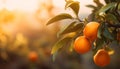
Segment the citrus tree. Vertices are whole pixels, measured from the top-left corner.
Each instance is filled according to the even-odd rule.
[[[70,0],[65,0],[66,2],[65,9],[70,8],[72,12],[73,11],[75,16],[69,13],[62,13],[55,16],[49,20],[48,19],[47,25],[54,23],[61,20],[67,19],[71,20],[71,21],[68,26],[63,29],[60,30],[57,35],[58,39],[57,41],[52,48],[51,54],[53,55],[53,60],[55,60],[55,58],[58,53],[58,52],[63,51],[62,49],[66,50],[70,52],[72,52],[74,51],[79,54],[83,54],[87,53],[92,50],[93,52],[93,60],[95,64],[101,67],[103,67],[109,64],[110,62],[110,55],[115,53],[114,52],[114,50],[109,46],[113,43],[116,43],[118,46],[120,42],[120,0],[104,0],[106,4],[105,5],[98,0],[93,0],[93,2],[97,5],[95,6],[91,4],[90,4],[86,6],[93,9],[91,14],[86,17],[87,18],[81,19],[79,16],[80,4],[78,1]],[[64,49],[65,48],[67,49]]]

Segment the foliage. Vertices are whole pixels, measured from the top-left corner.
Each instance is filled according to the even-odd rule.
[[[83,34],[83,30],[86,24],[87,23],[93,21],[99,22],[100,24],[100,26],[98,30],[97,38],[93,43],[93,50],[91,50],[95,53],[100,49],[102,48],[109,49],[107,48],[111,49],[107,51],[112,51],[113,53],[113,50],[109,47],[109,43],[110,45],[115,40],[118,45],[120,42],[119,40],[117,40],[117,33],[119,33],[120,31],[120,1],[118,0],[104,0],[106,4],[105,5],[103,4],[98,0],[93,0],[93,2],[97,5],[95,6],[90,4],[86,6],[93,9],[91,14],[86,17],[86,18],[82,20],[79,17],[78,19],[79,14],[78,14],[80,9],[79,2],[71,0],[66,0],[66,2],[65,9],[70,8],[71,8],[76,16],[77,17],[72,17],[72,15],[67,13],[66,13],[68,16],[65,15],[57,16],[54,17],[48,21],[47,25],[59,20],[68,19],[70,19],[74,21],[72,22],[64,29],[60,30],[60,32],[58,32],[58,40],[55,44],[52,49],[52,54],[54,57],[55,60],[56,53],[57,53],[67,45],[69,45],[69,47],[71,47],[66,49],[71,51],[71,49],[73,45],[74,39]],[[71,33],[75,33],[74,35],[70,36],[70,35]],[[69,36],[65,36],[68,35],[69,35]]]

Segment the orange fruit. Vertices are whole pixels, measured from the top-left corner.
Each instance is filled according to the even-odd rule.
[[[30,52],[28,56],[30,61],[35,62],[38,60],[38,54],[37,53],[33,51],[34,52]]]
[[[105,49],[100,49],[100,51],[99,49],[95,55],[94,55],[93,59],[96,65],[101,66],[99,67],[103,67],[109,64],[110,62],[110,56],[107,51],[103,50]]]
[[[93,42],[97,37],[98,28],[100,24],[97,22],[90,22],[87,24],[86,25],[83,31],[84,36],[86,37]]]
[[[77,37],[74,43],[74,49],[77,53],[81,54],[88,53],[86,52],[90,51],[91,47],[91,44],[88,39],[84,36],[80,36],[78,37]]]

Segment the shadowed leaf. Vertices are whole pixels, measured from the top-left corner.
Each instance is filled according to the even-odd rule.
[[[107,3],[110,3],[110,0],[104,0],[106,4]]]
[[[94,55],[99,49],[101,49],[104,43],[104,39],[100,39],[98,38],[95,43],[95,45],[93,50],[94,54],[93,52]]]
[[[58,35],[62,34],[67,32],[67,34],[70,30],[71,29],[72,29],[76,22],[73,22],[71,23],[66,27],[59,32]]]
[[[115,23],[118,23],[118,21],[115,15],[114,15],[110,13],[108,13],[105,18],[107,19],[105,20],[111,21]]]
[[[114,5],[117,3],[112,2],[114,3],[110,3],[102,7],[99,11],[99,13],[104,12],[105,12],[110,9],[116,6]]]
[[[102,30],[103,28],[102,23],[98,29],[97,37],[100,38],[101,38]]]
[[[84,24],[82,23],[76,23],[74,22],[72,23],[62,31],[58,34],[61,35],[72,32],[77,32],[81,30],[82,30]]]
[[[75,35],[73,31],[73,33],[69,33],[63,36],[61,36],[63,37],[59,39],[53,47],[51,53],[53,56],[53,61],[54,61],[57,54],[62,47],[72,41],[70,41],[72,37],[73,38]]]
[[[103,32],[103,35],[107,38],[111,40],[114,40],[114,38],[109,31],[107,27],[106,26]]]

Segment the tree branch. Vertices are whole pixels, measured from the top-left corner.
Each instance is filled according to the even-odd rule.
[[[120,24],[107,24],[108,27],[111,27],[120,28]]]

